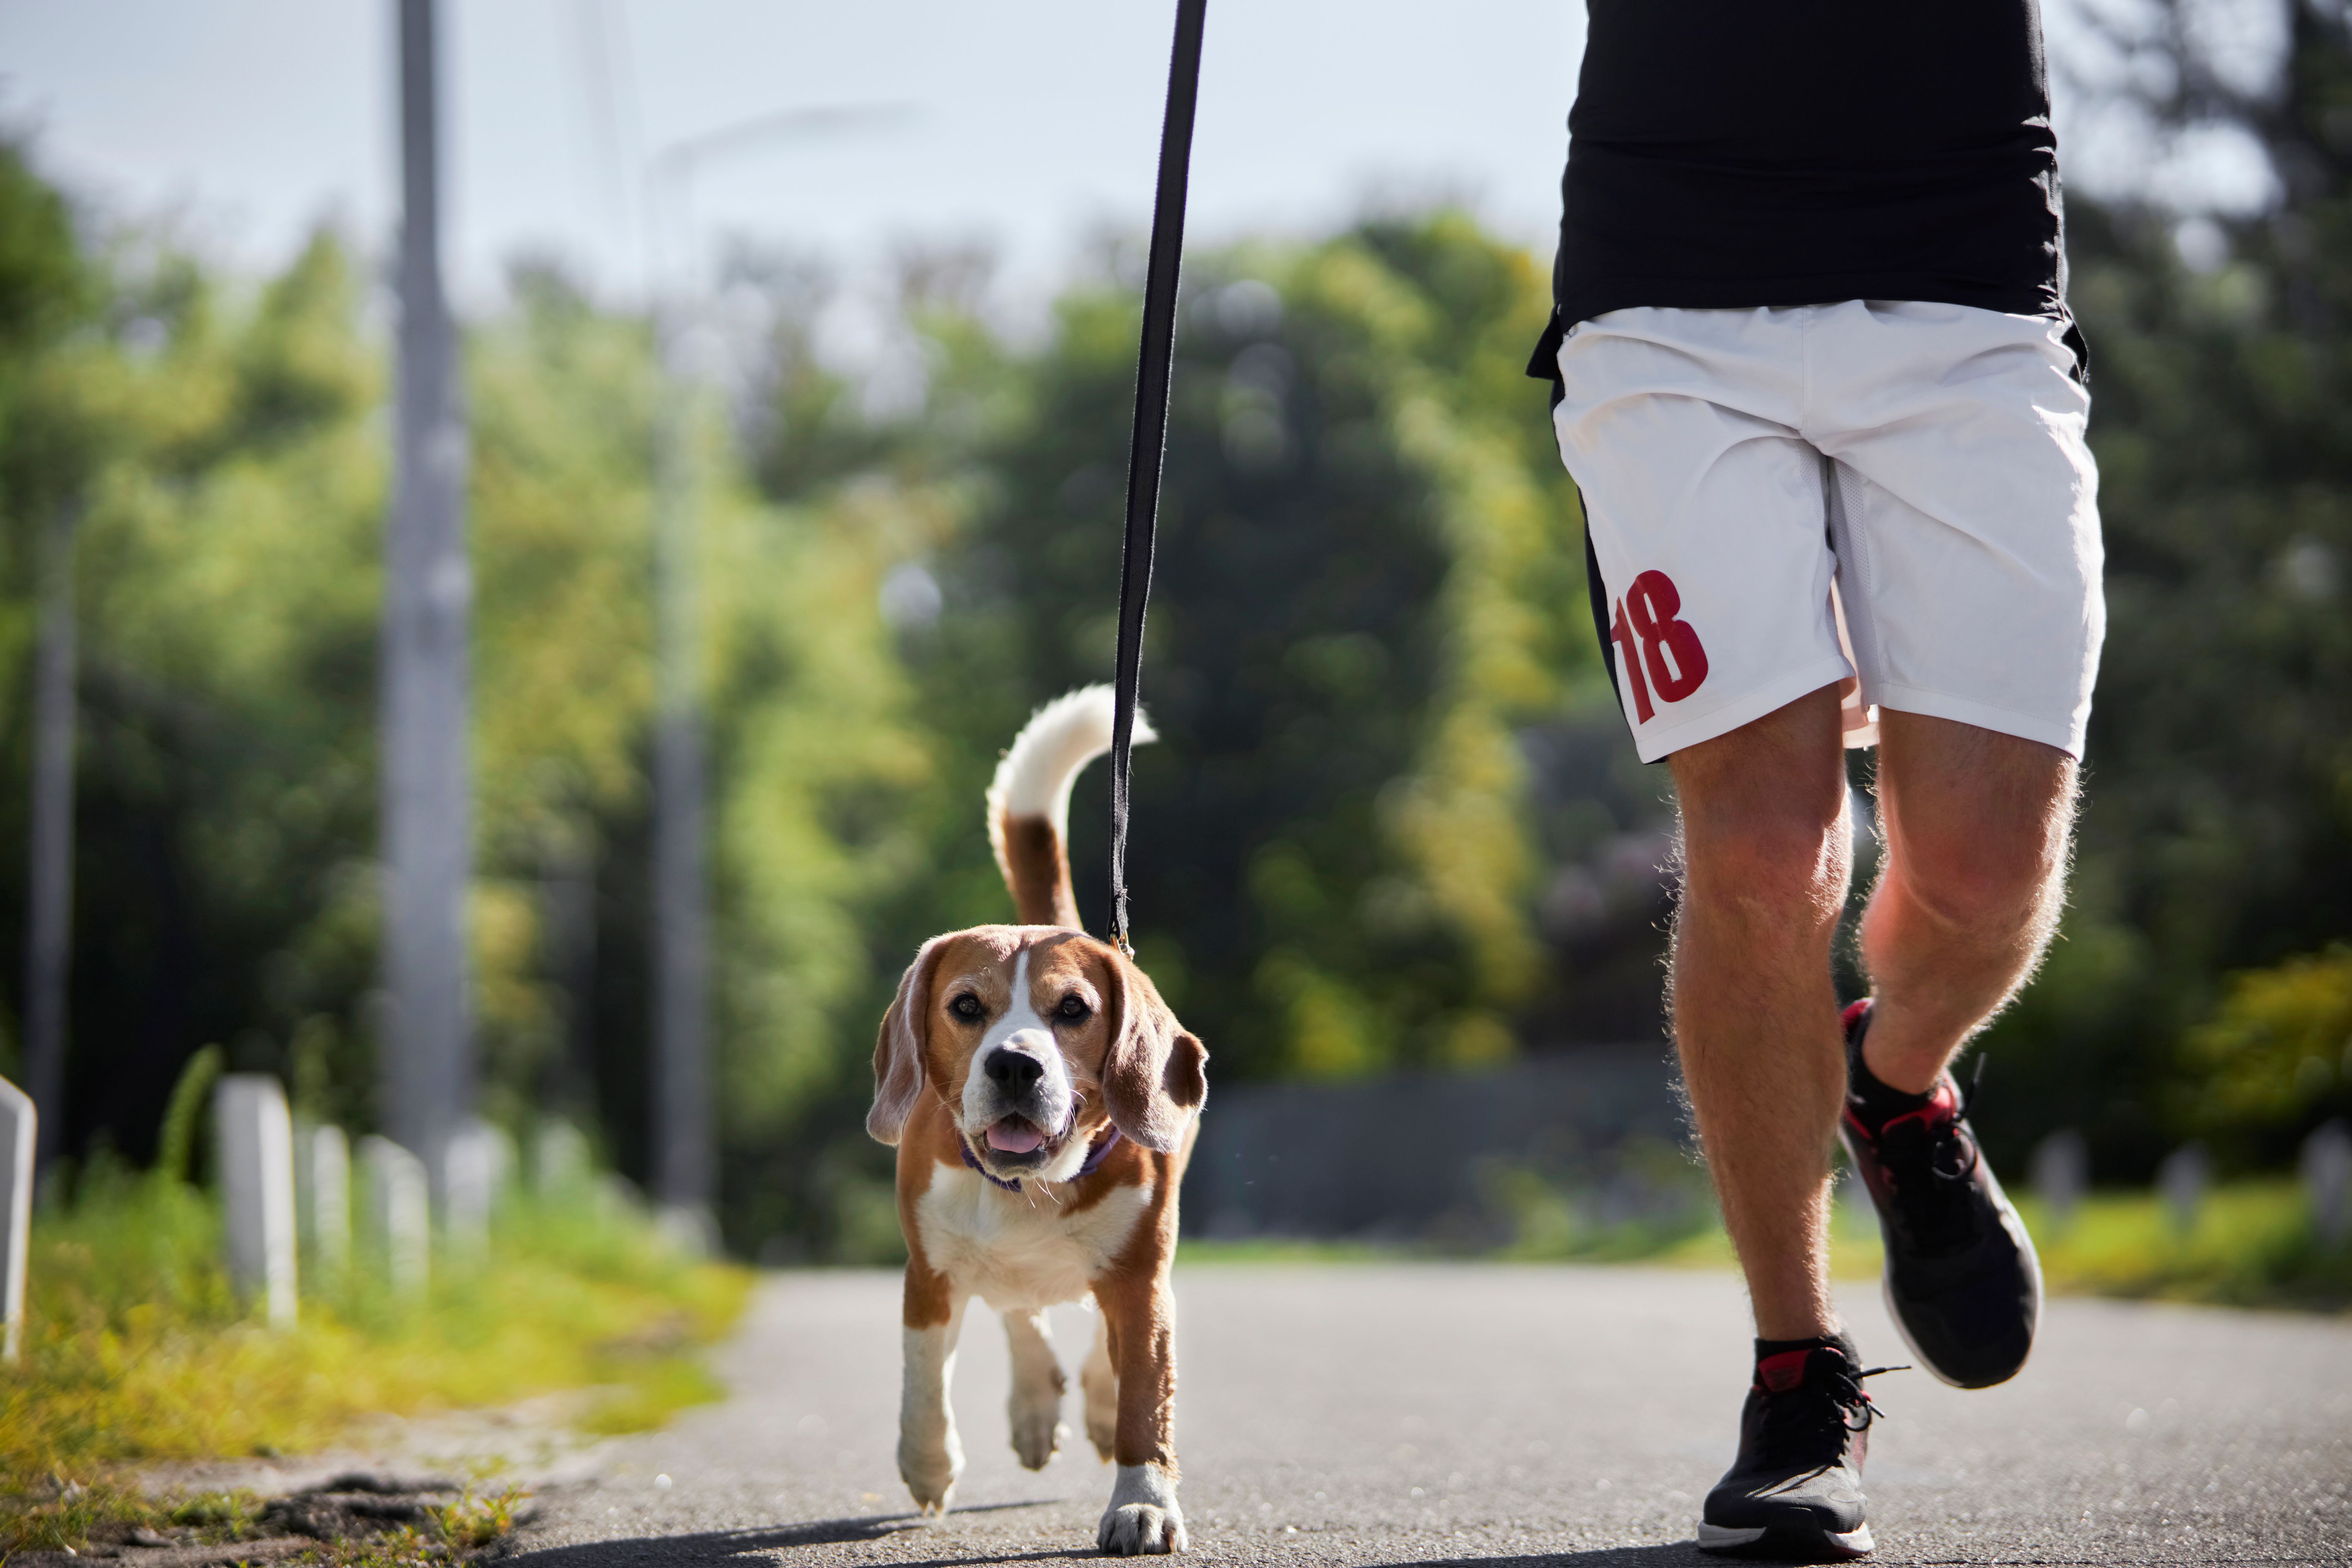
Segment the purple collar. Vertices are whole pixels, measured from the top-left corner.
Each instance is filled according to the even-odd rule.
[[[1092,1174],[1098,1169],[1113,1148],[1121,1141],[1122,1135],[1116,1125],[1111,1125],[1090,1147],[1087,1156],[1072,1180]],[[971,1151],[967,1141],[959,1132],[959,1150],[964,1163],[992,1184],[1006,1191],[1017,1194],[1023,1191],[1019,1180],[1007,1181],[995,1175],[985,1168]]]

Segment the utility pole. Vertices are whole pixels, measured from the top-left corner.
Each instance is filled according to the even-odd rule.
[[[27,1088],[37,1115],[35,1178],[43,1179],[62,1147],[64,1067],[70,963],[75,789],[77,635],[72,557],[78,502],[58,502],[42,531],[38,553],[38,623],[36,661],[24,1026]]]
[[[698,386],[674,360],[681,345],[668,311],[656,305],[654,321],[664,389],[656,413],[655,565],[656,605],[656,706],[654,767],[655,1028],[655,1196],[675,1229],[710,1243],[716,1174],[709,1079],[709,925],[705,837],[706,787],[698,674],[699,593],[692,449]]]
[[[656,420],[654,553],[657,623],[654,802],[654,1195],[676,1232],[713,1244],[716,1177],[709,1041],[709,906],[706,843],[707,784],[698,674],[700,635],[695,449],[702,387],[698,368],[684,363],[691,313],[685,301],[695,286],[689,202],[691,175],[705,159],[777,142],[901,121],[909,111],[902,105],[860,105],[790,110],[741,121],[674,144],[650,162],[646,205],[647,274],[659,385]],[[664,289],[658,231],[673,216],[679,225],[680,275],[674,295]]]
[[[472,1107],[474,1080],[466,938],[466,904],[471,872],[471,806],[468,774],[470,569],[466,550],[463,510],[468,458],[457,338],[442,281],[439,225],[436,0],[398,0],[403,202],[394,479],[386,541],[386,581],[382,669],[382,835],[385,873],[384,976],[389,1004],[380,1050],[385,1131],[425,1163],[436,1204],[446,1199],[446,1148],[450,1133]]]

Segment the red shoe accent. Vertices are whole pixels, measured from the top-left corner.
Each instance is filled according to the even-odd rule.
[[[1774,1393],[1786,1393],[1797,1387],[1802,1381],[1808,1357],[1816,1352],[1808,1349],[1774,1353],[1759,1361],[1757,1368],[1757,1387]]]
[[[1959,1096],[1956,1083],[1948,1072],[1938,1081],[1930,1094],[1927,1104],[1920,1109],[1891,1118],[1877,1130],[1877,1137],[1907,1121],[1916,1120],[1929,1127],[1958,1120],[1961,1110]]]

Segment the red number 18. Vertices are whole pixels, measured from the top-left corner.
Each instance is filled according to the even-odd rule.
[[[1676,617],[1682,605],[1678,590],[1666,574],[1653,569],[1640,574],[1616,605],[1611,639],[1620,647],[1619,668],[1632,688],[1638,722],[1648,722],[1654,716],[1652,691],[1664,702],[1678,702],[1698,689],[1709,671],[1706,655],[1693,626]]]

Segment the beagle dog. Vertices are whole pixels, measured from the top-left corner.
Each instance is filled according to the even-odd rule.
[[[1177,1238],[1179,1190],[1205,1096],[1204,1047],[1178,1023],[1145,973],[1117,949],[1081,931],[1066,852],[1067,805],[1075,775],[1110,745],[1111,689],[1098,685],[1069,693],[1035,712],[1002,761],[987,797],[990,837],[1022,924],[975,927],[927,941],[906,973],[878,1032],[869,1133],[897,1149],[897,1202],[908,1256],[904,1286],[904,1372],[898,1456],[899,1471],[924,1513],[945,1512],[964,1461],[947,1394],[965,1306],[974,1295],[1003,1316],[1011,1351],[1011,1443],[1024,1467],[1041,1469],[1057,1451],[1065,1378],[1050,1342],[1045,1308],[1090,1297],[1098,1312],[1095,1342],[1081,1373],[1087,1436],[1104,1460],[1117,1460],[1116,1486],[1097,1533],[1101,1551],[1120,1555],[1186,1550],[1171,1432],[1175,1375],[1171,1266]],[[1135,738],[1154,739],[1139,713]]]

